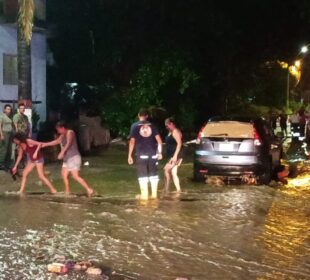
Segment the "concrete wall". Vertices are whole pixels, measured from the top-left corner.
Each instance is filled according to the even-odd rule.
[[[31,44],[32,66],[32,97],[33,101],[41,101],[42,103],[34,106],[40,116],[40,121],[46,120],[46,36],[41,33],[33,33],[32,43]],[[18,100],[18,85],[3,85],[3,53],[17,55],[17,33],[16,28],[10,25],[0,25],[0,95],[0,99],[14,100]],[[3,107],[5,105],[0,103],[0,107]],[[0,108],[1,112],[3,108]]]
[[[33,33],[32,41],[31,45],[32,63],[32,97],[33,101],[42,101],[42,104],[33,105],[36,109],[40,116],[40,121],[46,121],[46,58],[47,54],[46,37],[44,34],[37,33]]]

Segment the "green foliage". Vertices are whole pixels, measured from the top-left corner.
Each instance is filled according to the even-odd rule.
[[[294,100],[291,99],[290,102],[290,107],[288,111],[289,114],[291,114],[297,111],[303,107],[305,107],[305,106],[302,102]],[[309,105],[305,108],[307,109]]]
[[[171,53],[160,48],[145,59],[145,61],[137,71],[129,87],[113,93],[105,102],[102,116],[104,120],[109,126],[113,133],[123,136],[127,136],[129,131],[130,125],[136,118],[137,113],[141,107],[157,109],[151,111],[156,112],[158,108],[162,108],[159,111],[166,111],[162,107],[164,98],[168,98],[164,94],[169,94],[170,84],[176,85],[178,95],[185,94],[188,89],[200,78],[191,70],[187,66],[186,60],[184,55],[175,51]],[[181,112],[186,112],[186,105],[180,108]],[[186,120],[192,123],[195,116]],[[192,112],[195,111],[192,106]],[[191,126],[187,124],[185,126]]]
[[[176,116],[176,120],[179,127],[184,131],[192,131],[198,115],[198,112],[193,102],[190,98],[186,98],[184,102],[179,105],[179,110]]]
[[[165,89],[172,81],[176,82],[178,91],[180,94],[184,94],[188,88],[194,84],[198,80],[199,76],[189,69],[187,65],[185,55],[175,51],[169,51],[165,48],[160,48],[154,53],[148,56],[145,61],[138,70],[132,82],[132,85],[130,91],[130,102],[132,102],[140,105],[144,105],[152,106],[150,105],[161,106],[163,99],[162,93]]]
[[[103,120],[108,126],[113,135],[118,135],[124,137],[128,136],[130,127],[130,125],[134,120],[137,114],[138,110],[135,104],[131,103],[128,97],[128,91],[124,90],[119,90],[121,91],[116,91],[105,101],[103,110],[101,116]]]

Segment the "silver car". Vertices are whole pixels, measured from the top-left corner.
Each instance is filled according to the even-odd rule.
[[[254,178],[258,183],[263,184],[269,183],[271,176],[272,168],[280,163],[282,147],[281,141],[274,136],[272,131],[265,120],[261,118],[255,119],[225,118],[212,118],[203,126],[198,135],[194,161],[194,178],[197,180],[205,179],[211,175],[241,178],[245,176]]]

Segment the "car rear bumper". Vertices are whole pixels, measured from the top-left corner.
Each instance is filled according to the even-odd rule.
[[[233,177],[234,176],[238,177],[244,175],[260,175],[266,172],[266,168],[262,165],[258,164],[244,165],[231,165],[215,164],[217,165],[211,164],[203,164],[198,162],[194,162],[194,171],[199,174],[207,176],[207,175],[218,176],[229,176]]]

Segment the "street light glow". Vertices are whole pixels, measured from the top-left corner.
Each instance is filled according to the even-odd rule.
[[[305,53],[308,52],[308,46],[303,46],[301,49],[301,53]]]

